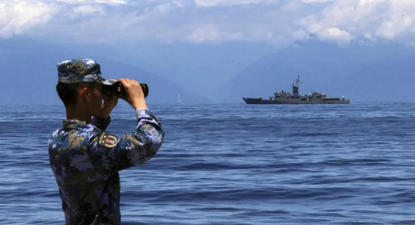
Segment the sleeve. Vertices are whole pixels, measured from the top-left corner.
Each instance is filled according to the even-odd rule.
[[[98,144],[99,148],[106,148],[107,156],[107,162],[109,163],[109,167],[118,171],[122,170],[142,164],[151,159],[158,151],[161,146],[164,139],[164,132],[162,129],[161,124],[155,116],[147,109],[136,109],[137,123],[137,127],[135,132],[130,134],[126,134],[118,138],[105,132],[98,138]]]
[[[92,119],[92,124],[98,128],[103,131],[105,131],[108,126],[109,125],[111,121],[111,117],[105,118],[104,118],[93,116]]]

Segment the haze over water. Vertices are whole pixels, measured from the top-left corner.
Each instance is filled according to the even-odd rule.
[[[150,109],[158,116],[166,133],[166,139],[158,154],[145,165],[121,172],[121,207],[123,224],[332,224],[415,224],[415,197],[413,183],[415,176],[414,132],[415,118],[413,103],[353,103],[349,105],[261,105],[257,106],[241,104],[170,104],[150,105]],[[1,105],[0,113],[0,224],[64,224],[64,218],[60,205],[57,186],[48,163],[47,139],[52,132],[60,127],[64,112],[62,106],[11,106]],[[134,131],[135,124],[134,111],[122,102],[112,115],[113,120],[107,131],[117,135]]]

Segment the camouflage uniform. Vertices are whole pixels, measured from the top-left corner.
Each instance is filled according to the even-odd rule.
[[[67,225],[77,224],[121,224],[120,207],[120,181],[118,171],[143,164],[155,155],[160,147],[164,138],[164,133],[158,120],[148,109],[136,109],[137,128],[134,133],[124,135],[119,138],[104,131],[110,123],[110,119],[92,117],[92,125],[76,120],[64,120],[62,129],[55,131],[49,141],[49,152],[50,164],[57,182]],[[65,76],[63,71],[73,69],[74,64],[79,63],[88,66],[84,59],[63,62],[66,66],[60,68],[62,64],[58,65],[59,74],[60,78]],[[86,82],[77,76],[82,76],[86,73],[90,74],[92,66],[89,71],[72,76],[70,83],[79,82]],[[99,78],[88,77],[88,79],[105,83],[105,79],[101,78],[99,72]],[[91,65],[96,66],[94,61]]]

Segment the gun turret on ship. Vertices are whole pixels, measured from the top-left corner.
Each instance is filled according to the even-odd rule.
[[[299,84],[303,82],[301,82],[299,76],[292,85],[292,94],[288,92],[280,91],[282,92],[275,92],[273,97],[269,97],[267,100],[261,97],[257,98],[248,98],[244,97],[243,100],[248,104],[350,104],[350,99],[341,98],[335,97],[327,97],[327,95],[322,93],[314,92],[310,94],[302,95],[299,94]]]

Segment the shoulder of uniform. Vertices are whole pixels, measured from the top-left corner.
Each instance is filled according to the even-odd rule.
[[[112,148],[116,146],[118,142],[118,138],[114,135],[104,132],[102,132],[98,137],[98,145],[103,146],[108,148]]]

